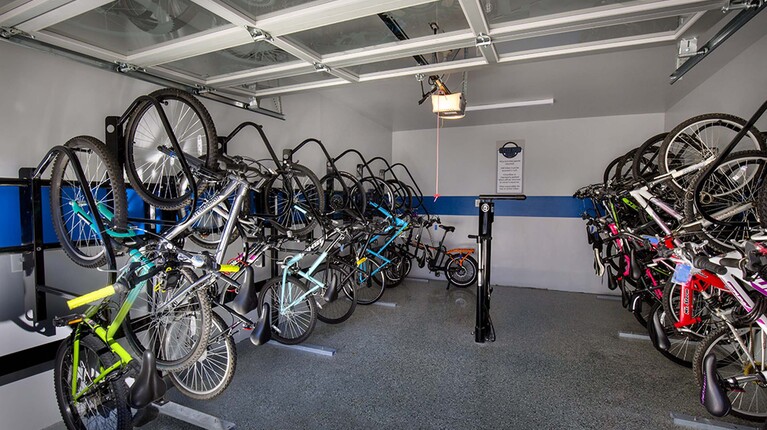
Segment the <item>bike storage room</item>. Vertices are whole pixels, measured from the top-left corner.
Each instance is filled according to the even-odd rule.
[[[0,430],[514,429],[660,429],[743,430],[767,428],[767,11],[767,0],[0,0]]]

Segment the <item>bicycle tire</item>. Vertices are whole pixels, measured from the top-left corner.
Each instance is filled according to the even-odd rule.
[[[471,255],[467,255],[461,264],[459,259],[450,259],[446,267],[446,276],[453,285],[461,288],[465,288],[472,285],[476,282],[478,274],[478,266],[476,260]]]
[[[266,283],[259,298],[259,308],[263,308],[264,303],[269,303],[271,308],[272,334],[272,339],[280,343],[291,345],[302,343],[310,336],[316,324],[317,316],[317,307],[313,295],[308,293],[308,288],[296,277],[288,276],[285,281],[285,294],[280,294],[280,290],[283,286],[282,277],[274,278]],[[305,296],[300,302],[288,309],[283,309],[282,302],[288,304],[305,294]]]
[[[734,136],[747,124],[746,120],[733,115],[718,113],[712,113],[697,116],[682,122],[669,132],[659,150],[659,167],[662,174],[689,166],[706,159],[710,154],[718,152],[725,145],[729,144]],[[767,149],[764,136],[756,127],[752,127],[734,150],[763,150]],[[676,193],[683,195],[692,183],[690,175],[685,175],[681,177],[670,179],[669,184]]]
[[[651,320],[652,314],[651,314],[653,306],[657,303],[657,299],[650,293],[634,292],[630,298],[629,308],[637,321],[642,327],[647,328],[648,322]]]
[[[658,162],[659,152],[661,146],[668,133],[664,132],[651,137],[640,146],[634,154],[631,171],[634,180],[641,181],[650,181],[660,174],[659,166]]]
[[[346,219],[357,219],[349,213],[360,216],[364,213],[367,204],[366,197],[363,193],[353,193],[353,191],[361,188],[360,183],[354,176],[346,172],[340,171],[328,173],[319,180],[322,185],[324,196],[324,201],[323,214],[327,216],[338,217]]]
[[[128,388],[123,378],[109,378],[101,384],[87,398],[92,401],[74,403],[72,397],[72,389],[71,385],[74,360],[73,356],[74,337],[79,335],[77,330],[59,345],[54,362],[54,389],[58,407],[66,427],[70,430],[78,430],[107,427],[118,430],[128,430],[133,428],[131,410],[128,404]],[[78,373],[92,379],[103,369],[107,368],[118,362],[119,358],[98,338],[92,334],[85,334],[80,339],[80,344]],[[89,408],[94,409],[87,414]],[[84,386],[78,388],[79,392]]]
[[[170,298],[175,290],[181,287],[182,279],[190,284],[197,281],[197,276],[190,270],[185,268],[177,271],[179,276],[177,283],[167,288],[168,277],[172,272],[164,272],[146,282],[145,290],[135,301],[143,300],[147,308],[145,311],[138,303],[134,303],[123,321],[122,328],[129,345],[140,356],[150,345],[154,345],[157,369],[163,371],[175,371],[187,368],[198,360],[204,352],[210,338],[212,311],[206,289],[199,287],[188,293],[184,301],[174,306],[167,306],[162,314],[155,315],[151,308],[165,303],[164,300]]]
[[[173,210],[182,208],[191,198],[190,181],[197,178],[185,178],[180,164],[173,157],[158,150],[162,146],[172,151],[170,138],[165,131],[153,104],[146,101],[138,104],[131,114],[126,127],[126,173],[133,188],[146,202],[160,209]],[[218,148],[216,130],[210,115],[204,105],[189,93],[175,89],[167,88],[152,92],[149,96],[154,98],[163,105],[181,149],[190,156],[202,159],[206,167],[213,169],[217,168]],[[204,182],[196,181],[198,194],[204,187]],[[168,183],[157,182],[158,176]]]
[[[404,278],[404,263],[407,259],[407,256],[393,247],[391,247],[384,251],[386,258],[391,261],[384,266],[384,275],[386,278],[386,288],[394,288],[401,284],[401,283]]]
[[[281,172],[272,178],[265,184],[264,191],[266,198],[266,207],[271,226],[284,233],[288,233],[298,237],[304,236],[313,230],[318,221],[316,216],[321,216],[325,204],[324,195],[320,181],[312,171],[300,164],[291,164],[289,172]],[[291,185],[286,188],[286,181]]]
[[[615,175],[616,166],[622,160],[623,154],[622,156],[617,157],[610,162],[607,166],[603,174],[603,182],[605,186],[611,186],[612,179]]]
[[[392,190],[393,196],[393,209],[398,212],[401,212],[410,210],[412,206],[412,196],[410,192],[409,187],[400,181],[395,179],[391,179],[386,181]]]
[[[707,246],[716,253],[725,253],[735,248],[731,240],[744,240],[748,238],[755,227],[759,226],[758,195],[762,187],[767,169],[767,151],[744,151],[729,154],[705,181],[701,190],[702,210],[711,216],[729,224],[713,224],[704,228],[701,224],[687,229],[690,233],[694,233],[698,239],[707,241]],[[684,214],[686,223],[691,223],[701,218],[690,191],[685,197]],[[750,203],[751,207],[727,217],[715,215]],[[691,184],[695,185],[704,172],[700,172],[692,178]]]
[[[52,220],[55,233],[66,255],[78,265],[88,268],[99,267],[107,263],[107,256],[103,238],[99,232],[84,218],[75,214],[71,203],[76,202],[88,216],[99,216],[107,229],[124,230],[127,225],[127,197],[122,173],[118,167],[115,157],[110,154],[105,144],[91,136],[79,136],[69,140],[63,145],[72,150],[80,164],[96,204],[102,204],[113,213],[111,221],[97,209],[88,207],[84,194],[85,189],[77,178],[74,166],[65,155],[59,153],[53,164],[51,177],[50,202]]]
[[[746,369],[744,369],[744,363],[738,363],[737,350],[729,345],[740,346],[732,337],[732,333],[729,327],[721,327],[710,334],[702,341],[695,354],[693,369],[698,387],[702,389],[703,385],[703,360],[710,353],[714,353],[717,358],[717,369],[724,379],[754,371],[749,369],[750,363],[745,365]],[[731,415],[748,420],[764,422],[767,417],[766,387],[759,383],[748,383],[741,387],[743,391],[738,393],[731,391],[727,393],[732,405]],[[754,392],[753,398],[757,400],[762,399],[763,412],[758,414],[744,410],[744,401],[747,397],[750,390]],[[753,357],[756,362],[763,363],[767,357]],[[752,350],[752,355],[759,351],[764,351],[764,347]],[[735,327],[739,331],[752,328],[750,327]],[[729,370],[729,366],[734,364],[734,368]],[[755,329],[761,331],[759,327],[755,325]]]
[[[671,320],[667,316],[661,303],[656,303],[649,314],[651,322],[657,312],[664,330],[670,341],[671,347],[667,350],[663,350],[655,346],[656,350],[669,360],[683,367],[691,368],[693,364],[693,357],[698,341],[690,339],[686,336],[679,334],[675,329]],[[652,329],[652,324],[648,324],[648,330]]]
[[[380,269],[380,264],[369,258],[357,266],[360,269],[354,273],[357,273],[354,280],[356,291],[358,305],[371,305],[381,298],[386,288],[387,282],[384,274],[384,270]]]
[[[167,374],[173,384],[184,396],[198,400],[209,400],[223,393],[230,384],[235,373],[237,362],[236,346],[232,336],[228,334],[229,328],[221,316],[213,312],[211,322],[211,336],[204,352],[197,361],[187,368]]]
[[[353,285],[352,281],[353,275],[353,268],[335,264],[326,265],[322,264],[312,276],[326,285],[326,288],[318,290],[314,295],[315,300],[318,305],[317,318],[324,323],[331,324],[338,324],[345,321],[350,318],[356,308],[357,303],[356,296],[356,290]],[[329,285],[334,285],[337,291],[337,298],[331,302],[326,302],[323,295],[325,290]]]

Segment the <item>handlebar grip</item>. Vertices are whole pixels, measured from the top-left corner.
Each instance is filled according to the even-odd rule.
[[[693,258],[693,263],[695,267],[714,273],[718,275],[726,275],[727,271],[726,267],[709,261],[708,257],[704,256],[697,256]]]

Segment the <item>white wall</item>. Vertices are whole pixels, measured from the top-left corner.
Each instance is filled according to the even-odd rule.
[[[471,196],[483,193],[495,193],[496,167],[496,141],[520,139],[525,141],[524,177],[524,193],[529,196],[570,196],[579,187],[600,181],[609,161],[642,143],[648,137],[662,131],[664,114],[649,114],[558,120],[468,127],[452,127],[440,130],[440,174],[439,193],[444,196]],[[493,227],[492,258],[492,284],[498,284],[583,292],[606,292],[593,273],[590,247],[585,240],[584,225],[580,218],[496,217]],[[393,160],[414,167],[414,176],[425,194],[433,194],[435,187],[436,129],[393,132]],[[477,216],[442,216],[443,223],[456,225],[456,231],[450,246],[474,245],[466,236],[477,232]],[[423,270],[413,276],[428,276]]]
[[[108,115],[120,115],[135,97],[150,92],[158,87],[134,79],[89,67],[66,59],[7,43],[0,43],[0,151],[0,177],[17,177],[19,167],[35,167],[52,146],[62,144],[75,135],[89,134],[104,139],[104,118]],[[332,156],[352,146],[368,156],[391,157],[391,131],[336,102],[317,95],[297,95],[283,98],[283,107],[288,119],[281,121],[205,100],[220,134],[227,134],[241,121],[253,121],[264,125],[266,133],[281,156],[281,149],[294,146],[305,138],[314,137],[322,139],[328,146]],[[52,372],[42,374],[0,387],[0,421],[3,428],[24,429],[40,429],[61,420],[53,397]],[[31,293],[31,279],[11,271],[11,259],[18,256],[0,255],[0,288],[3,292],[0,308],[0,356],[54,340],[40,334],[20,329],[17,323],[24,313],[24,298]],[[101,285],[106,277],[102,273],[77,267],[59,251],[49,251],[46,258],[48,282],[54,287],[85,292]],[[230,153],[263,157],[268,154],[254,132],[248,131],[230,145]],[[324,170],[324,162],[316,149],[309,147],[299,154],[297,159],[321,175]],[[61,310],[61,302],[54,298],[49,300],[52,315]],[[34,404],[36,413],[19,413]]]
[[[767,98],[767,72],[767,35],[765,35],[695,88],[679,101],[669,108],[666,114],[665,123],[667,130],[671,129],[681,122],[696,115],[715,112],[729,113],[749,119],[757,109]],[[767,128],[767,116],[763,116],[757,124],[758,128],[763,131]],[[727,50],[727,44],[718,49]],[[715,51],[710,55],[715,55],[719,51]]]

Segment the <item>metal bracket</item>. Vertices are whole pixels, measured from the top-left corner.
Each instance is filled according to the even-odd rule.
[[[255,42],[260,42],[264,41],[269,42],[273,41],[273,37],[268,33],[264,31],[257,28],[251,27],[246,27],[251,36]]]
[[[764,0],[756,0],[758,1],[750,0],[727,0],[725,4],[722,8],[722,12],[725,13],[735,10],[739,10],[755,8],[760,7]]]
[[[680,39],[678,49],[678,55],[676,61],[676,67],[678,68],[687,61],[687,59],[706,52],[705,48],[698,51],[698,41],[697,37],[685,38]]]
[[[415,79],[419,82],[420,82],[424,81],[425,77],[426,76],[422,73],[419,73],[415,75]]]
[[[196,85],[196,93],[199,95],[213,92],[216,90],[212,88],[202,85]]]
[[[330,70],[330,68],[324,64],[319,62],[314,62],[313,67],[314,65],[315,72],[329,72]]]
[[[34,36],[30,35],[30,34],[18,29],[14,27],[4,27],[0,26],[0,37],[7,39],[16,36],[22,36],[34,39]]]
[[[117,63],[116,70],[116,71],[120,73],[139,72],[145,72],[146,70],[135,65],[126,63]]]
[[[483,47],[492,45],[492,40],[490,36],[484,33],[480,33],[476,36],[475,41],[475,46],[478,47]]]

